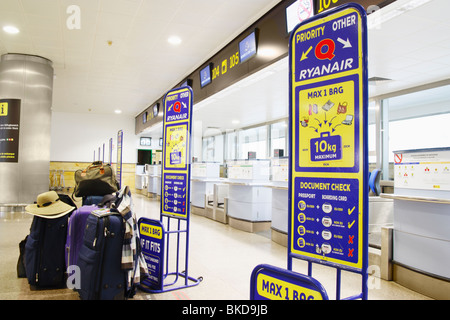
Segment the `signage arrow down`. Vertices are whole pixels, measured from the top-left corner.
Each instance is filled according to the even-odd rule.
[[[300,60],[301,61],[305,60],[309,57],[307,57],[310,52],[313,48],[311,45],[310,47],[306,52],[302,52],[302,56]]]

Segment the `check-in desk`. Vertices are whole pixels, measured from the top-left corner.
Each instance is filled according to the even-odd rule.
[[[272,189],[267,187],[270,186],[270,160],[234,160],[227,163],[228,167],[228,179],[226,182],[229,186],[229,190],[227,205],[228,224],[237,229],[249,232],[258,232],[270,229],[272,217]]]
[[[212,197],[214,190],[214,184],[218,183],[222,180],[220,177],[220,163],[216,162],[196,162],[191,165],[191,193],[190,197],[191,203],[191,212],[198,215],[209,216],[207,217],[212,218],[211,210],[207,211],[207,206],[208,200]]]
[[[272,171],[271,180],[272,182],[270,186],[272,190],[272,210],[271,233],[271,237],[273,241],[284,246],[287,246],[289,210],[288,203],[288,192],[289,170],[288,157],[281,158],[275,158],[271,159],[271,173]]]
[[[148,181],[147,194],[150,198],[156,198],[161,196],[161,165],[155,165],[157,164],[153,165],[146,165],[146,169],[148,177]]]
[[[135,188],[136,192],[142,194],[146,193],[148,181],[147,173],[145,171],[145,166],[143,165],[138,165],[136,166],[135,175]]]
[[[391,195],[382,194],[383,197],[394,199],[394,215],[393,256],[394,268],[404,271],[405,276],[399,271],[393,273],[397,276],[396,281],[416,291],[437,299],[450,299],[450,148],[441,148],[439,149],[411,150],[395,152],[395,174],[394,187],[395,193]]]

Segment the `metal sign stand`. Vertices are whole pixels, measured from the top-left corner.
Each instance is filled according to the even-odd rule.
[[[312,267],[314,263],[336,268],[336,300],[368,299],[368,180],[367,117],[368,113],[367,64],[367,18],[364,8],[356,4],[346,4],[309,19],[297,26],[291,33],[289,54],[290,64],[290,155],[288,269],[293,270],[293,259],[307,260],[308,264],[308,276],[312,277]],[[362,292],[346,298],[341,298],[341,270],[359,273],[362,278]]]
[[[140,220],[140,230],[143,246],[143,253],[149,267],[150,277],[148,281],[144,280],[140,288],[144,291],[152,293],[159,293],[186,288],[198,285],[204,279],[201,277],[195,278],[188,275],[189,249],[190,209],[190,173],[191,143],[190,139],[193,98],[193,93],[191,87],[182,87],[169,91],[164,98],[163,147],[163,155],[161,181],[161,202],[160,221],[150,220]],[[180,271],[180,264],[183,246],[181,236],[185,234],[184,260],[184,270]],[[169,268],[172,253],[175,252],[175,263],[174,270]],[[172,282],[164,283],[170,277],[175,277]],[[184,283],[178,284],[180,278],[184,278]]]
[[[189,246],[189,220],[186,221],[186,226],[185,230],[182,230],[181,219],[172,217],[167,217],[167,231],[165,232],[165,236],[167,247],[165,261],[165,266],[164,281],[170,276],[174,277],[173,282],[165,284],[161,292],[170,291],[196,286],[204,279],[202,277],[194,278],[189,275],[188,268]],[[170,272],[169,268],[170,244],[171,244],[170,239],[171,234],[175,236],[176,256],[175,266],[175,270]],[[185,233],[185,259],[184,270],[180,272],[180,236]],[[176,230],[170,230],[171,220],[176,224]],[[176,285],[180,277],[184,279],[184,284]]]

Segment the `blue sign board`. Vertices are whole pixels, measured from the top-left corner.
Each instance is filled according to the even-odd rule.
[[[163,225],[160,221],[145,218],[141,218],[138,223],[139,229],[142,252],[148,268],[149,277],[141,281],[141,285],[154,290],[163,290],[163,278],[164,256],[164,243],[165,233]]]
[[[367,256],[368,196],[367,116],[368,112],[367,75],[367,44],[366,13],[360,5],[348,4],[309,19],[300,24],[293,30],[290,40],[290,116],[291,154],[289,190],[290,211],[289,228],[289,258],[298,258],[360,272],[365,269]]]
[[[117,138],[117,155],[116,172],[117,180],[119,184],[120,188],[122,185],[122,173],[123,169],[122,164],[123,142],[123,130],[119,130]]]
[[[259,265],[252,272],[250,288],[250,300],[328,300],[328,296],[327,293],[323,287],[318,281],[311,277],[287,270],[268,265]]]
[[[189,203],[190,199],[189,194],[190,182],[190,158],[191,126],[193,93],[191,87],[181,87],[168,92],[164,101],[164,121],[163,125],[164,139],[163,151],[162,178],[161,211],[162,215],[168,215],[180,218],[187,219],[190,209]]]

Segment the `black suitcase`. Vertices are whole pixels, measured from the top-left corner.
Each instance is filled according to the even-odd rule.
[[[66,269],[65,264],[65,243],[67,235],[67,229],[69,214],[56,219],[48,219],[34,216],[29,236],[27,238],[25,248],[25,268],[29,284],[38,288],[61,288],[65,287],[65,273]]]
[[[30,229],[30,233],[25,240],[25,248],[21,253],[24,263],[26,275],[30,286],[37,288],[64,288],[66,284],[65,244],[67,235],[68,220],[75,209],[73,211],[57,219],[48,219],[37,216],[33,217],[33,221]],[[75,204],[69,196],[64,194],[58,194],[61,201],[76,208]]]
[[[121,264],[123,240],[125,231],[123,218],[120,214],[112,212],[108,209],[101,209],[93,212],[88,217],[82,246],[79,252],[78,261],[78,265],[80,269],[80,288],[79,292],[81,300],[121,300],[126,298],[125,294],[127,285],[126,280],[126,271],[122,269]]]

